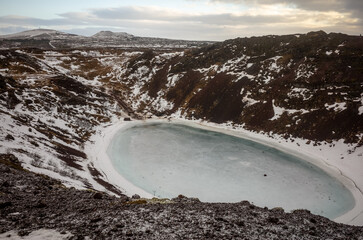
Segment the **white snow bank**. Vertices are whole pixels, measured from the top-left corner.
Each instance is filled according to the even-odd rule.
[[[119,122],[112,125],[98,131],[97,130],[98,134],[94,135],[91,139],[91,144],[85,145],[85,151],[89,157],[95,168],[97,169],[105,175],[107,179],[107,181],[123,191],[123,193],[130,196],[134,194],[137,194],[143,197],[152,198],[152,195],[137,187],[128,181],[116,171],[107,153],[107,149],[115,134],[124,127],[129,125],[125,122]]]
[[[10,231],[0,234],[0,239],[17,240],[37,240],[41,239],[54,240],[61,240],[68,239],[73,236],[71,233],[67,233],[63,234],[55,230],[51,229],[40,229],[30,233],[29,235],[25,236],[19,236],[14,230]]]

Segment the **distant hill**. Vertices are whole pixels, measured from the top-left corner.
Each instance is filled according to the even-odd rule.
[[[201,47],[212,43],[213,42],[201,41],[196,41],[176,40],[159,38],[141,37],[134,36],[130,34],[122,32],[101,31],[90,37],[71,34],[49,29],[36,29],[18,33],[0,36],[0,49],[27,48],[52,49],[88,48],[106,47],[129,48],[155,48],[159,49],[166,48],[190,48]]]
[[[21,39],[32,38],[40,36],[48,36],[61,34],[62,33],[55,30],[47,29],[33,29],[35,30],[30,30],[12,34],[4,35],[0,35],[0,38],[9,39]]]
[[[135,36],[127,33],[125,32],[119,32],[105,31],[101,31],[91,36],[94,38],[118,38],[131,39],[135,38]]]

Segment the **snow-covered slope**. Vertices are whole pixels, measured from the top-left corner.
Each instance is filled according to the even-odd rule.
[[[2,126],[0,133],[1,144],[0,151],[13,153],[25,162],[26,168],[53,176],[68,184],[81,188],[92,188],[111,191],[117,194],[122,187],[110,182],[107,174],[97,169],[88,150],[93,141],[103,141],[104,129],[127,117],[142,119],[157,117],[186,119],[247,134],[279,146],[284,145],[323,160],[329,165],[336,166],[356,184],[357,188],[363,189],[363,156],[363,81],[362,77],[363,45],[359,37],[317,32],[304,35],[270,36],[232,40],[193,50],[155,50],[135,49],[131,50],[95,48],[91,50],[0,50],[0,119]]]
[[[135,36],[132,35],[125,32],[119,32],[105,31],[101,31],[91,36],[94,38],[118,38],[131,39],[135,37]]]
[[[55,30],[47,29],[33,29],[35,30],[30,30],[12,34],[4,35],[0,35],[0,38],[9,39],[18,39],[25,38],[23,39],[36,37],[40,35],[47,35],[49,36],[57,34],[65,34]]]

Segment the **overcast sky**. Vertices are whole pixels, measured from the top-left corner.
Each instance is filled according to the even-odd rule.
[[[131,0],[62,0],[58,1],[48,0],[0,0],[0,35],[13,33],[36,28],[45,28],[52,29],[89,36],[101,30],[109,30],[117,32],[125,32],[139,36],[162,37],[177,39],[202,40],[224,40],[239,37],[275,34],[284,34],[305,33],[311,31],[323,30],[327,32],[339,32],[356,35],[363,33],[363,0],[163,0]]]

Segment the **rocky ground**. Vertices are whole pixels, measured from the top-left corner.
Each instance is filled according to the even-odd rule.
[[[270,209],[257,207],[246,201],[235,203],[202,203],[197,200],[180,196],[170,201],[161,199],[146,200],[135,197],[131,199],[125,196],[116,197],[100,192],[81,190],[65,187],[58,181],[51,178],[24,170],[15,156],[10,154],[1,154],[0,162],[0,235],[15,229],[19,236],[25,236],[39,229],[56,229],[68,239],[82,239],[86,238],[95,239],[363,239],[363,227],[350,226],[333,222],[323,217],[312,214],[304,210],[297,210],[291,213],[286,213],[281,209]]]

